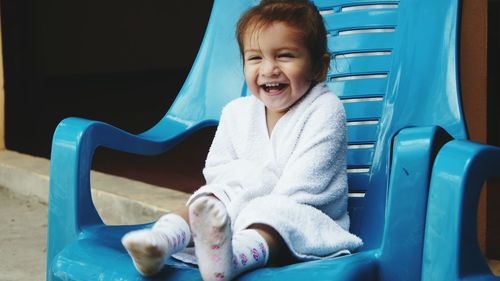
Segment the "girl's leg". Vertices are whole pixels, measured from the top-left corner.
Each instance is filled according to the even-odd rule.
[[[186,219],[188,214],[187,207],[181,209],[174,213],[167,214],[163,216],[155,223],[151,229],[144,229],[127,233],[122,239],[122,243],[132,258],[135,266],[138,271],[145,276],[149,276],[153,275],[161,270],[163,266],[165,258],[166,258],[179,251],[184,249],[189,243],[191,239],[190,229]]]
[[[212,197],[206,197],[197,199],[190,207],[190,222],[196,253],[201,274],[204,281],[217,280],[230,280],[241,273],[246,271],[265,266],[268,262],[275,263],[280,262],[280,257],[287,254],[288,251],[286,246],[278,233],[270,227],[263,225],[254,225],[250,228],[238,232],[233,235],[230,228],[230,222],[224,205],[218,200]]]
[[[294,262],[293,257],[288,247],[279,233],[273,228],[267,225],[261,224],[254,224],[249,227],[249,229],[255,229],[265,240],[269,248],[269,255],[268,264],[275,265],[281,265],[288,264]]]

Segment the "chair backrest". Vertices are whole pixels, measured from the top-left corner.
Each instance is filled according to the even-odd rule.
[[[329,86],[343,101],[348,117],[348,158],[350,197],[351,230],[364,239],[366,250],[380,245],[383,228],[391,155],[391,144],[396,133],[405,127],[434,125],[443,126],[454,138],[465,139],[466,135],[459,99],[457,71],[457,29],[458,1],[407,0],[313,0],[324,18],[328,33],[328,40],[332,58],[328,80]],[[240,56],[234,33],[236,23],[241,14],[250,6],[257,4],[258,0],[215,0],[206,34],[196,61],[186,82],[174,104],[161,122],[145,134],[160,133],[169,119],[180,121],[188,127],[198,127],[217,123],[222,107],[232,99],[247,94]]]
[[[350,196],[351,230],[364,238],[365,248],[373,248],[380,244],[383,229],[385,205],[390,167],[391,147],[394,136],[401,129],[414,126],[441,126],[456,138],[464,139],[466,135],[459,98],[457,63],[457,29],[458,1],[398,0],[314,0],[323,15],[329,34],[329,47],[332,53],[332,60],[328,82],[332,90],[343,100],[348,118],[348,159]]]

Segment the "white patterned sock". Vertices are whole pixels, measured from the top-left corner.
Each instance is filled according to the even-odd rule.
[[[269,256],[269,249],[266,241],[255,229],[245,229],[234,234],[232,241],[233,253],[233,277],[238,275],[241,273],[265,266],[267,264]]]
[[[122,243],[132,258],[136,268],[142,275],[149,276],[154,275],[162,269],[165,258],[169,257],[173,254],[183,249],[188,245],[191,236],[189,226],[183,218],[176,214],[168,214],[163,216],[154,224],[152,228],[129,232],[122,239]]]
[[[204,197],[198,199],[190,205],[190,221],[198,264],[204,281],[223,281],[230,280],[239,274],[243,272],[263,266],[267,263],[268,257],[268,247],[264,238],[256,231],[251,229],[240,231],[233,238],[230,226],[230,222],[224,205],[217,199],[210,197]]]

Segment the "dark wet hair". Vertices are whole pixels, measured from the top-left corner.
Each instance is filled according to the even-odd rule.
[[[308,0],[263,0],[260,4],[251,8],[244,13],[238,22],[237,26],[236,35],[242,57],[243,57],[244,49],[243,43],[244,35],[251,26],[255,30],[267,27],[278,22],[282,22],[287,24],[301,32],[307,49],[308,49],[312,62],[313,76],[316,82],[324,80],[329,66],[329,60],[330,56],[327,46],[327,35],[322,16],[320,14],[315,5]]]

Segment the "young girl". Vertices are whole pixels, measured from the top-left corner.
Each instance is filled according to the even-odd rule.
[[[332,94],[324,83],[330,59],[326,43],[326,33],[322,19],[315,6],[307,0],[263,0],[259,5],[248,10],[241,18],[237,27],[237,36],[243,61],[246,82],[253,95],[233,100],[223,110],[219,126],[207,157],[204,173],[207,183],[192,195],[185,209],[162,217],[149,229],[131,232],[124,236],[122,242],[130,254],[138,271],[145,275],[152,275],[161,270],[165,259],[183,250],[193,241],[198,265],[204,280],[229,280],[243,272],[270,264],[279,264],[286,260],[310,260],[346,254],[362,245],[361,240],[348,232],[346,157],[346,130],[344,110],[338,98]]]

